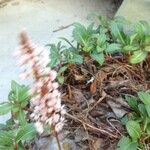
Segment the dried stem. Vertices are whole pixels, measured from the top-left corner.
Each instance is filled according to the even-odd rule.
[[[67,116],[72,119],[82,123],[84,125],[98,132],[102,132],[101,133],[109,135],[111,137],[117,138],[119,137],[113,134],[108,132],[108,131],[98,128],[95,127],[89,124],[84,122],[76,117],[71,115],[71,114],[66,113]]]
[[[59,138],[58,139],[58,134],[55,130],[54,128],[53,133],[54,131],[54,135],[56,139],[58,147],[59,150],[62,150]]]

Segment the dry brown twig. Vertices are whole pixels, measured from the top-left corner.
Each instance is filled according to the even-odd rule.
[[[89,111],[93,110],[99,103],[103,101],[103,100],[106,96],[106,93],[105,92],[101,93],[103,94],[101,98],[99,98],[99,100],[91,107]]]
[[[85,127],[85,126],[89,127],[89,128],[101,133],[109,135],[109,136],[117,139],[119,137],[115,135],[111,133],[110,133],[107,131],[93,126],[89,124],[84,122],[78,118],[74,116],[73,116],[70,114],[66,113],[65,115],[70,118],[81,123],[82,123],[83,126]]]

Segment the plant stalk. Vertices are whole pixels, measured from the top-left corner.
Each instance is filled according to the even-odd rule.
[[[62,150],[59,138],[58,139],[58,134],[55,130],[54,128],[54,135],[56,139],[58,147],[59,150]]]

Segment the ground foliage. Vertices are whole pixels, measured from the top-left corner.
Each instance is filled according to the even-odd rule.
[[[138,141],[130,147],[123,147],[131,142],[132,137],[124,137],[129,129],[126,130],[122,121],[125,116],[130,116],[132,109],[125,100],[126,95],[132,95],[136,96],[138,91],[148,91],[150,87],[149,81],[150,63],[149,65],[150,36],[150,29],[149,24],[143,21],[133,24],[121,17],[112,20],[108,20],[104,17],[99,17],[98,25],[92,24],[86,27],[78,23],[73,24],[75,27],[73,31],[73,39],[71,42],[64,38],[60,38],[68,43],[62,46],[60,41],[58,45],[50,44],[51,58],[50,67],[58,70],[58,80],[62,85],[63,101],[67,108],[67,121],[65,131],[68,133],[66,138],[73,140],[75,146],[74,149],[111,149],[118,149],[122,150],[129,149],[137,149],[137,147],[143,149],[149,149],[149,136],[143,141]],[[123,140],[117,145],[118,141],[122,138]],[[144,126],[141,124],[135,124],[138,126]]]

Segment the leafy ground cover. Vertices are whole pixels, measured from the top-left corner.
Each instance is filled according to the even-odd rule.
[[[126,95],[136,96],[139,91],[149,91],[149,59],[150,29],[149,24],[143,21],[133,24],[120,17],[110,21],[103,17],[99,17],[100,25],[96,25],[92,24],[87,27],[85,27],[77,22],[73,31],[73,41],[71,42],[64,38],[61,39],[66,41],[68,45],[61,46],[61,42],[57,45],[50,45],[51,54],[53,59],[51,60],[50,67],[58,69],[58,81],[62,84],[63,100],[68,109],[67,119],[69,120],[66,127],[67,132],[69,129],[69,137],[76,143],[77,149],[122,149],[120,150],[129,149],[149,149],[149,130],[146,126],[143,131],[143,121],[132,119],[126,124],[127,132],[122,121],[126,116],[132,114],[132,111],[135,111],[125,100]],[[134,139],[134,135],[130,135],[140,132],[139,136]],[[146,122],[149,129],[149,120],[146,116]],[[149,100],[149,95],[145,99]],[[137,114],[140,114],[142,119],[141,111]],[[120,138],[121,140],[117,146],[117,144]],[[56,67],[60,66],[60,70]],[[127,138],[123,136],[128,135]],[[148,129],[147,133],[144,132]],[[145,110],[144,108],[139,108]]]
[[[63,37],[58,44],[46,44],[50,51],[50,60],[48,67],[57,71],[57,81],[61,84],[60,88],[62,95],[62,101],[65,105],[67,110],[66,117],[66,122],[63,131],[62,130],[63,137],[72,141],[72,144],[68,143],[62,145],[64,149],[88,149],[94,150],[101,149],[110,149],[129,150],[144,149],[148,150],[150,147],[150,111],[149,113],[150,97],[149,91],[150,85],[149,77],[150,69],[149,57],[150,45],[150,27],[148,23],[144,21],[133,24],[121,17],[110,20],[104,17],[98,17],[98,22],[90,24],[87,28],[79,23],[75,23],[71,41]],[[29,116],[33,110],[30,109],[29,102],[31,98],[28,94],[28,87],[12,81],[12,89],[8,97],[9,101],[0,105],[0,114],[2,115],[11,111],[12,115],[11,126],[9,126],[10,120],[5,125],[1,125],[1,131],[0,136],[8,138],[7,134],[11,134],[12,138],[8,140],[1,142],[3,150],[10,148],[19,149],[23,149],[26,144],[31,146],[35,142],[29,143],[35,140],[37,134],[33,127],[34,126],[28,122],[33,122]]]

